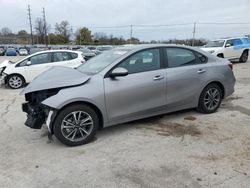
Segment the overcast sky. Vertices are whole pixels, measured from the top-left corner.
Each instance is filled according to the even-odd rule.
[[[109,26],[138,25],[177,24],[197,22],[196,38],[212,38],[250,34],[250,24],[240,25],[203,25],[198,23],[201,22],[250,22],[250,0],[160,0],[0,0],[0,28],[5,27],[9,27],[14,32],[23,29],[29,30],[27,11],[28,3],[31,7],[32,11],[32,19],[33,25],[36,17],[42,17],[42,6],[46,11],[47,24],[51,25],[51,32],[53,30],[55,23],[64,20],[68,20],[74,31],[79,27],[84,26],[90,27],[93,32],[103,32],[117,36],[122,36],[129,39],[130,33],[130,28],[95,28],[101,26]],[[193,25],[189,25],[167,27],[133,27],[133,36],[143,40],[161,40],[173,38],[192,38]]]

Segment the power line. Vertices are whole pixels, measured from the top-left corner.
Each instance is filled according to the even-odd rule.
[[[31,36],[32,46],[34,44],[33,37],[32,25],[31,20],[31,12],[30,5],[28,5],[28,12],[30,27]]]

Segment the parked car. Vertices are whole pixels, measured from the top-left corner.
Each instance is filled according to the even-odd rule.
[[[212,113],[216,111],[221,103],[222,99],[230,95],[234,92],[235,79],[232,69],[232,64],[227,60],[215,57],[208,53],[194,48],[174,45],[139,45],[132,47],[117,48],[103,53],[91,59],[76,69],[72,69],[64,67],[59,67],[48,70],[39,76],[25,88],[22,92],[25,96],[26,102],[22,107],[23,111],[27,113],[27,120],[25,124],[30,127],[36,129],[40,129],[43,123],[46,123],[51,134],[53,134],[63,143],[70,146],[74,146],[84,144],[90,141],[94,136],[97,130],[101,128],[130,121],[175,111],[190,108],[196,108],[203,113]]]
[[[83,55],[85,60],[87,61],[87,60],[91,59],[91,58],[96,56],[96,54],[90,50],[86,48],[81,48],[76,51],[78,51],[82,52]]]
[[[7,48],[5,54],[7,56],[17,56],[17,53],[15,48]]]
[[[102,52],[105,51],[111,50],[114,48],[112,46],[108,45],[102,45],[104,46],[99,46],[95,49]]]
[[[87,48],[93,52],[97,55],[101,54],[102,52],[99,50],[97,50],[97,47],[93,46],[88,46]]]
[[[30,82],[37,76],[51,67],[59,66],[63,66],[73,68],[75,68],[85,62],[82,56],[82,53],[73,51],[65,50],[52,50],[46,51],[38,52],[27,57],[15,63],[8,61],[6,61],[0,64],[0,73],[1,78],[0,79],[1,83],[6,85],[13,89],[21,88],[25,84]],[[56,77],[58,76],[54,75],[56,79]]]
[[[216,40],[210,41],[209,41],[207,45],[203,46],[205,47],[201,49],[208,52],[209,52],[214,55],[219,57],[228,59],[229,60],[237,60],[244,63],[248,60],[249,51],[250,47],[250,38],[244,37],[240,37],[242,38],[224,38]]]
[[[27,49],[25,48],[19,48],[19,51],[18,52],[20,56],[27,56],[29,54]]]

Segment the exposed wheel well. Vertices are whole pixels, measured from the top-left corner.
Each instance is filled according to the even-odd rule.
[[[11,77],[9,76],[17,75],[21,77],[24,81],[24,85],[26,82],[26,81],[24,77],[25,76],[20,75],[22,74],[17,73],[13,73],[9,75],[8,75],[6,79],[5,80],[5,84],[7,84],[7,80]]]
[[[249,49],[245,49],[242,54],[245,52],[248,52],[249,54]]]
[[[222,91],[222,98],[226,97],[225,96],[225,89],[223,85],[223,84],[218,81],[214,81],[212,82],[211,82],[204,87],[204,88],[211,84],[215,84],[219,86]]]
[[[219,57],[224,58],[224,54],[223,53],[219,53],[218,55],[217,53],[217,57]]]
[[[90,107],[96,112],[99,119],[99,129],[102,129],[103,127],[103,116],[99,108],[95,105],[91,103],[84,101],[77,101],[70,103],[64,106],[57,112],[56,116],[59,115],[57,114],[61,112],[60,111],[69,106],[76,104],[82,104],[86,105]],[[54,117],[53,122],[55,119]],[[50,129],[53,130],[53,129],[54,128]]]

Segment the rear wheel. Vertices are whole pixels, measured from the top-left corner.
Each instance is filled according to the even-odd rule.
[[[222,91],[220,87],[216,84],[209,84],[209,85],[205,87],[205,88],[202,92],[200,96],[198,107],[198,111],[202,113],[206,113],[206,114],[215,112],[219,107],[221,103],[222,99]]]
[[[91,108],[89,106],[80,104],[81,105],[72,105],[67,107],[60,112],[56,118],[53,127],[55,136],[64,144],[70,146],[76,146],[88,143],[94,136],[99,126],[99,120],[97,115],[95,111]]]
[[[248,58],[248,51],[244,51],[241,56],[240,58],[240,62],[243,63],[247,62]]]
[[[12,74],[14,75],[10,75],[7,79],[7,83],[8,87],[12,88],[13,89],[18,89],[22,87],[25,83],[25,82],[22,76],[17,74]]]

